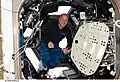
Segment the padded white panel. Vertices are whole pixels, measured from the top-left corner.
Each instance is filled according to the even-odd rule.
[[[40,62],[31,48],[26,48],[25,52],[26,54],[26,55],[34,67],[36,71],[38,70]]]
[[[24,33],[23,36],[25,37],[29,37],[31,34],[33,30],[31,28],[27,28]]]
[[[109,34],[109,30],[108,26],[103,23],[97,22],[93,22],[91,23],[87,23],[83,25],[80,27],[79,28],[77,32],[73,41],[71,52],[71,57],[76,66],[80,71],[86,75],[90,75],[94,74],[99,66],[100,63],[102,59],[107,45]]]

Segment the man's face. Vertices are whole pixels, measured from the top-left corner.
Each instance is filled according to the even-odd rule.
[[[59,18],[59,23],[61,27],[62,30],[67,24],[68,22],[68,16],[64,15]]]

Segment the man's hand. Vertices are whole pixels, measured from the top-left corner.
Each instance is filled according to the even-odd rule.
[[[69,52],[68,53],[68,48],[64,48],[62,49],[64,53],[64,54],[68,54]]]
[[[48,48],[54,48],[54,46],[53,42],[50,41],[48,44]]]

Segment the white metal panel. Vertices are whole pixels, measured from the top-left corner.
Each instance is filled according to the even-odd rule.
[[[73,61],[79,70],[83,73],[87,75],[91,75],[94,74],[99,66],[100,63],[102,59],[107,45],[109,34],[109,30],[108,26],[103,23],[97,22],[93,22],[91,23],[87,23],[83,25],[80,28],[79,26],[78,32],[77,32],[73,41],[71,52],[71,57]]]
[[[14,48],[13,45],[14,45],[13,40],[13,28],[12,13],[12,0],[1,0],[1,21],[2,35],[3,35],[2,40],[2,47],[3,53],[2,51],[3,55],[3,59],[4,69],[5,69],[10,72],[14,72],[14,61],[12,59],[12,55],[14,50],[12,49]],[[13,74],[4,72],[4,79],[6,80],[7,79],[11,79],[11,80],[15,79],[15,75]]]

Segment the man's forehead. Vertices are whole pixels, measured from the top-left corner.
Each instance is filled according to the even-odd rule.
[[[66,19],[68,19],[68,15],[62,15],[61,18]]]

